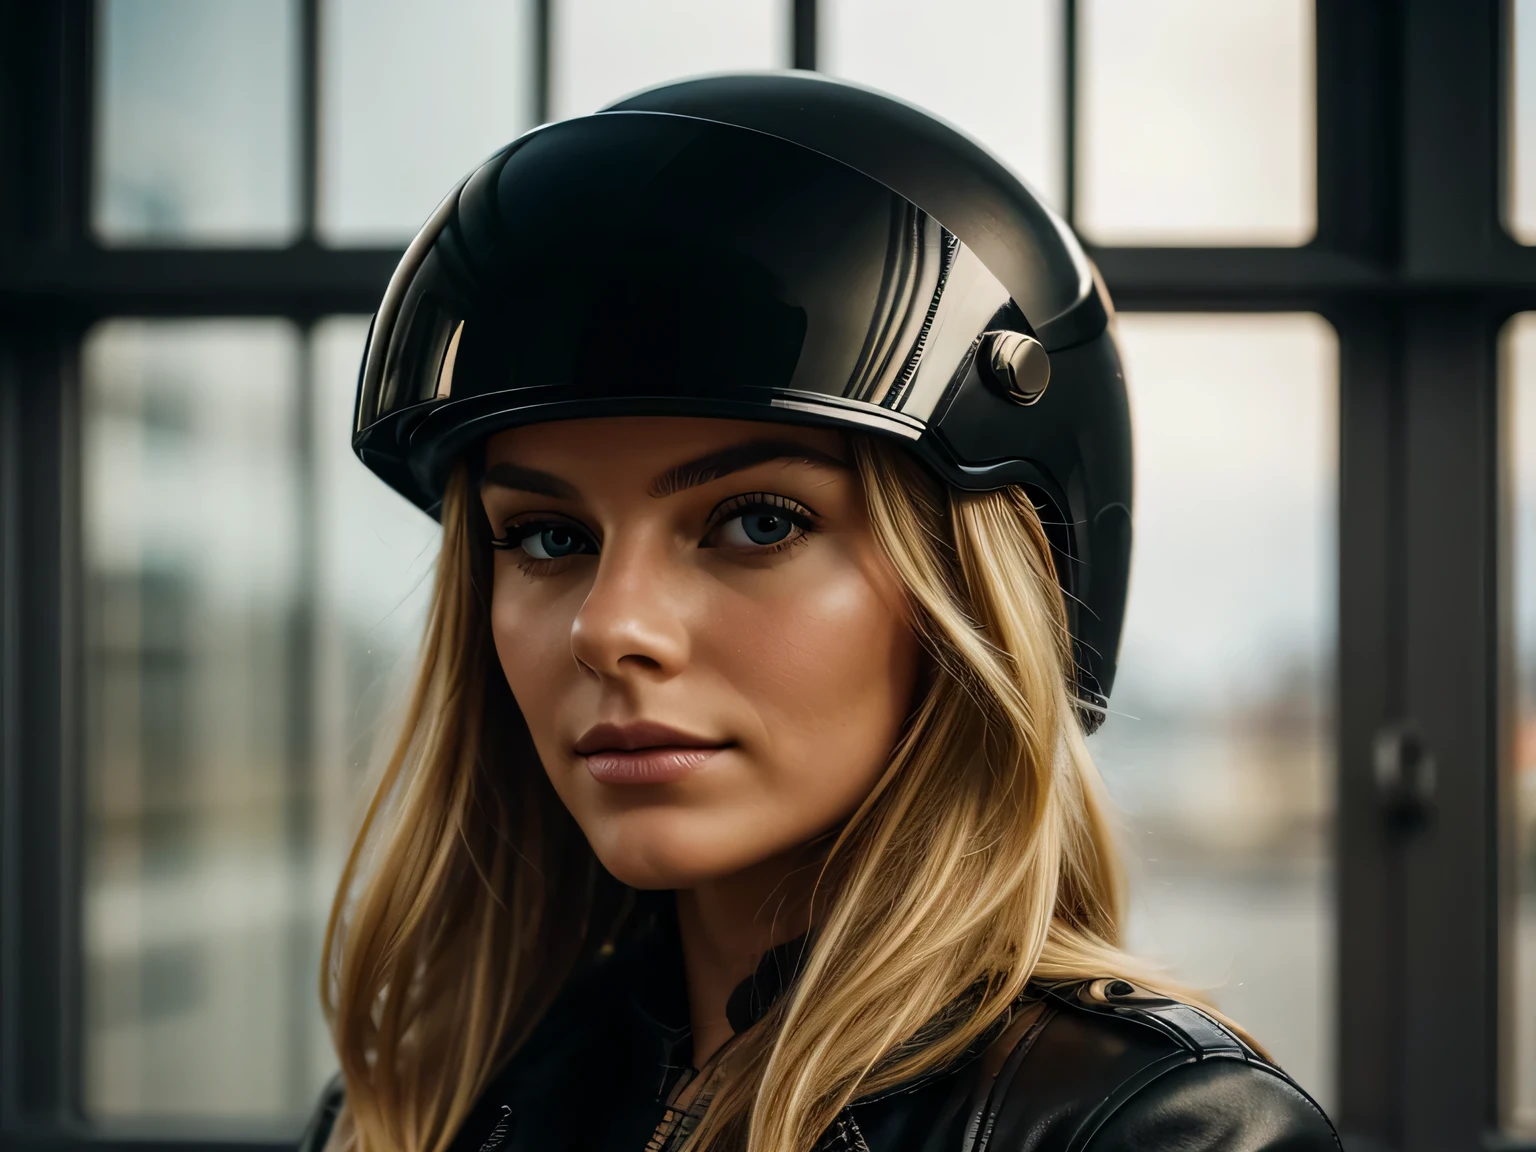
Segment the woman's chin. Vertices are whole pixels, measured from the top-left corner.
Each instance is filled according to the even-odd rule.
[[[748,861],[736,865],[703,857],[696,853],[659,850],[650,851],[627,849],[614,851],[596,851],[599,861],[621,883],[638,890],[661,890],[694,888],[730,874],[748,865]]]
[[[615,879],[629,887],[644,891],[654,891],[695,888],[722,874],[705,866],[669,861],[658,861],[652,858],[636,858],[625,853],[616,857],[599,854],[599,860]]]
[[[656,819],[654,811],[645,819],[635,819],[636,814],[605,822],[603,827],[587,830],[588,840],[602,865],[620,882],[640,890],[683,889],[694,888],[741,871],[774,854],[777,846],[757,843],[757,839],[744,829],[742,835],[723,835],[718,823],[693,814],[691,819],[676,820]]]

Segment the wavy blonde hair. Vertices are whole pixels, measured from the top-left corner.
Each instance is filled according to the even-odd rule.
[[[930,674],[880,781],[838,834],[829,853],[813,947],[794,985],[726,1054],[725,1079],[689,1145],[693,1152],[809,1152],[847,1102],[946,1064],[1002,1020],[1030,981],[1126,975],[1157,988],[1158,978],[1120,950],[1121,871],[1096,772],[1075,717],[1070,634],[1047,535],[1031,502],[1020,488],[971,495],[946,488],[897,448],[860,436],[850,439],[873,531],[906,592],[914,625],[930,658]],[[489,628],[490,531],[462,468],[451,480],[443,506],[444,537],[420,668],[401,731],[342,874],[325,937],[320,990],[346,1082],[346,1109],[335,1139],[362,1152],[442,1152],[495,1072],[528,1036],[571,973],[594,961],[623,930],[634,895],[605,872],[547,781],[496,661]]]

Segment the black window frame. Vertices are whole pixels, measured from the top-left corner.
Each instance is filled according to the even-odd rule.
[[[1317,311],[1335,326],[1340,346],[1336,854],[1337,1120],[1352,1150],[1536,1149],[1501,1135],[1500,991],[1510,979],[1511,849],[1508,796],[1508,589],[1501,543],[1498,332],[1513,313],[1536,309],[1536,249],[1517,244],[1502,227],[1511,0],[1316,0],[1317,236],[1303,247],[1094,247],[1093,254],[1122,310],[1218,312]],[[0,0],[0,1147],[22,1151],[284,1152],[292,1140],[220,1138],[89,1125],[79,1113],[80,555],[78,439],[80,339],[94,322],[112,316],[266,316],[291,318],[304,333],[324,315],[372,312],[401,249],[323,247],[314,242],[319,0],[300,1],[302,239],[284,248],[101,247],[89,230],[95,19],[93,0]],[[1378,734],[1405,721],[1418,730],[1437,761],[1437,789],[1427,816],[1405,821],[1382,801],[1373,764]],[[1075,198],[1076,1],[1065,4],[1067,204]],[[795,66],[815,67],[817,0],[785,0]],[[535,0],[537,114],[548,112],[550,2]]]

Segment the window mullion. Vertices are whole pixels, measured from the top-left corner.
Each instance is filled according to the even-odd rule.
[[[79,899],[78,688],[79,589],[75,358],[66,339],[46,332],[12,343],[0,373],[5,396],[3,503],[3,608],[5,621],[4,757],[0,804],[4,817],[0,891],[0,1122],[5,1132],[53,1127],[75,1112],[79,1080]]]
[[[1497,881],[1495,823],[1498,771],[1496,724],[1498,635],[1495,321],[1472,301],[1422,304],[1407,310],[1402,343],[1403,461],[1399,483],[1404,509],[1404,713],[1420,732],[1435,763],[1433,804],[1402,843],[1404,881],[1403,998],[1398,1009],[1404,1022],[1403,1148],[1472,1148],[1497,1121],[1496,998]]]
[[[1337,941],[1339,1125],[1354,1145],[1361,1137],[1385,1148],[1400,1141],[1403,958],[1402,879],[1395,838],[1384,817],[1374,779],[1373,754],[1376,735],[1402,714],[1402,495],[1400,485],[1400,384],[1398,372],[1396,308],[1352,309],[1334,317],[1340,340],[1339,664],[1336,703],[1338,920]]]

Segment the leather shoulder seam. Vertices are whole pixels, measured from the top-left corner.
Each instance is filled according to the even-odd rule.
[[[1084,1152],[1107,1122],[1127,1103],[1175,1069],[1198,1063],[1197,1058],[1187,1051],[1178,1051],[1140,1068],[1114,1088],[1080,1124],[1068,1144],[1066,1152]]]
[[[1041,1033],[1057,1013],[1056,1007],[1043,1001],[1036,1001],[1020,1018],[1021,1032],[1013,1028],[1000,1037],[999,1056],[991,1076],[981,1077],[972,1100],[962,1152],[985,1152],[1003,1100],[1006,1096],[1019,1070]]]
[[[1253,1063],[1267,1063],[1234,1033],[1210,1015],[1193,1005],[1159,996],[1143,995],[1126,981],[1095,981],[1091,983],[1053,987],[1047,994],[1070,1009],[1093,1016],[1124,1021],[1158,1033],[1184,1050],[1196,1054],[1199,1058],[1230,1057]],[[1117,983],[1132,989],[1135,994],[1113,998],[1094,994],[1099,985]]]
[[[1141,1074],[1118,1087],[1079,1129],[1068,1146],[1068,1152],[1088,1152],[1098,1134],[1121,1110],[1154,1084],[1177,1069],[1205,1062],[1200,1060],[1170,1058],[1155,1066],[1155,1074],[1145,1075],[1149,1070],[1144,1068]],[[1305,1103],[1329,1131],[1336,1152],[1343,1152],[1342,1144],[1335,1127],[1314,1099],[1279,1068],[1264,1062],[1248,1061],[1247,1066],[1279,1082],[1282,1087]],[[1138,1081],[1127,1090],[1132,1081]]]

